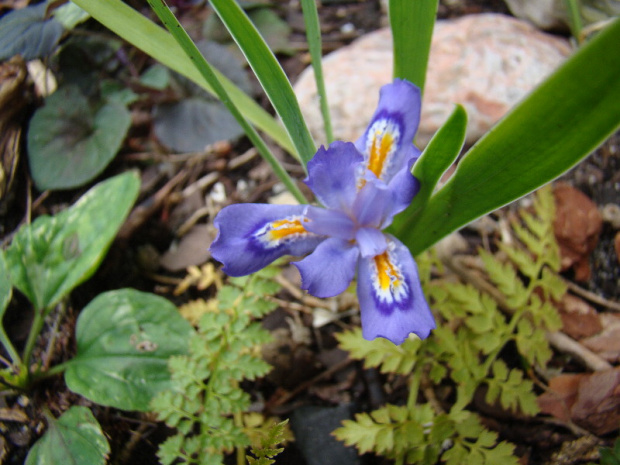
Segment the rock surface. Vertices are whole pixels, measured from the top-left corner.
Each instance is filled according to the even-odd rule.
[[[505,0],[512,14],[519,18],[526,19],[542,29],[559,29],[568,31],[570,23],[569,14],[567,10],[565,0]],[[620,15],[620,2],[615,1],[595,0],[580,0],[579,5],[581,17],[581,21],[586,25],[602,21],[614,16]]]
[[[423,147],[451,113],[454,103],[464,104],[469,116],[467,143],[473,143],[502,117],[508,110],[562,63],[571,51],[567,40],[538,31],[527,23],[504,15],[491,14],[465,16],[456,20],[438,21],[435,27],[427,76],[421,125],[416,141]],[[350,45],[324,57],[324,73],[335,138],[350,141],[354,140],[362,134],[376,106],[379,88],[392,80],[392,51],[391,36],[388,29],[381,29],[359,39]],[[311,131],[317,142],[324,144],[325,140],[313,73],[310,68],[303,72],[294,88]]]

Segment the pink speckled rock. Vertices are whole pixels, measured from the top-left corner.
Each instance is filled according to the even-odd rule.
[[[566,40],[540,32],[527,23],[507,16],[494,14],[468,15],[453,21],[438,21],[434,32],[425,91],[421,124],[417,140],[423,147],[451,113],[454,103],[460,103],[466,108],[469,118],[467,142],[471,144],[492,127],[507,111],[563,62],[571,50]],[[323,63],[326,85],[336,139],[352,141],[361,135],[377,104],[379,87],[392,79],[392,47],[389,29],[382,29],[361,38],[350,45],[326,56]],[[294,86],[311,131],[317,141],[323,144],[325,140],[312,69],[306,69]]]

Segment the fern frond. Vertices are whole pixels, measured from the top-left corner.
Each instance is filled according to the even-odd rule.
[[[383,338],[379,338],[372,341],[368,341],[363,338],[361,329],[357,328],[352,331],[348,331],[338,334],[337,338],[342,349],[349,351],[352,358],[364,361],[365,368],[379,368],[382,373],[410,374],[417,360],[416,354],[423,342],[416,338],[409,338],[402,345],[398,346]]]
[[[171,463],[176,460],[210,465],[221,464],[225,454],[237,448],[245,448],[250,442],[244,426],[237,423],[235,417],[250,407],[250,396],[239,387],[242,380],[252,380],[265,375],[271,367],[261,358],[260,345],[269,340],[271,335],[253,319],[272,310],[275,306],[268,298],[280,289],[267,274],[231,280],[231,284],[221,287],[215,299],[208,302],[197,301],[184,306],[183,312],[194,320],[198,328],[189,341],[189,355],[169,359],[169,369],[172,375],[172,387],[154,398],[151,405],[158,417],[179,432],[162,445],[159,454],[162,463]],[[256,462],[263,465],[278,453],[275,448],[266,446]]]

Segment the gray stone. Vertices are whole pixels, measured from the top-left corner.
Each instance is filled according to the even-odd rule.
[[[565,0],[505,0],[512,14],[519,18],[526,19],[538,27],[544,29],[555,29],[568,31],[570,23]],[[616,0],[582,0],[577,3],[580,10],[581,20],[585,26],[602,21],[612,17],[620,15],[620,2]]]
[[[504,15],[480,14],[449,21],[438,21],[435,27],[427,76],[420,129],[416,141],[423,147],[452,112],[455,103],[460,103],[466,108],[469,118],[467,142],[472,143],[487,131],[513,106],[563,62],[571,50],[567,40],[538,31],[527,23]],[[382,29],[365,36],[325,57],[323,62],[325,79],[335,138],[340,140],[353,141],[362,134],[377,104],[379,87],[392,80],[392,48],[390,30]],[[321,144],[325,140],[312,69],[306,69],[295,84],[295,90],[313,136]]]

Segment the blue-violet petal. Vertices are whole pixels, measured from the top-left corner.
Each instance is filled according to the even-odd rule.
[[[302,279],[302,288],[314,296],[323,298],[337,295],[344,292],[354,277],[360,250],[348,241],[336,238],[329,238],[320,244],[314,252],[301,261],[294,263],[300,272]]]
[[[425,339],[435,327],[435,321],[423,294],[420,283],[416,264],[408,249],[393,236],[388,236],[388,249],[382,254],[374,257],[360,258],[358,270],[358,282],[357,295],[360,303],[363,337],[369,340],[382,336],[396,344],[402,344],[411,332]]]
[[[214,258],[224,264],[223,271],[232,276],[242,276],[258,271],[283,255],[304,255],[312,251],[326,237],[317,235],[306,230],[305,225],[308,221],[305,214],[308,207],[303,205],[236,204],[223,208],[213,221],[218,231],[218,235],[210,248],[211,253]]]

